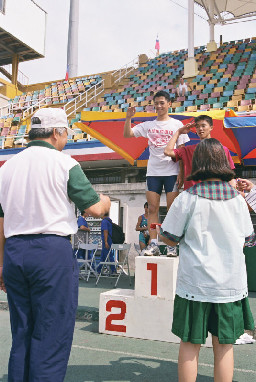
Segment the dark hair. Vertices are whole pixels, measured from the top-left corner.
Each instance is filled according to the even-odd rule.
[[[187,180],[192,180],[196,181],[201,180],[205,180],[211,178],[218,178],[224,181],[229,181],[235,177],[235,172],[231,169],[225,152],[221,143],[217,140],[213,138],[209,138],[201,141],[197,146],[194,152],[192,162],[192,168],[191,175],[187,177]]]
[[[148,202],[145,202],[144,204],[144,208],[147,207],[148,207]]]
[[[153,99],[155,102],[155,98],[162,97],[163,97],[168,101],[166,102],[170,102],[171,101],[170,94],[168,92],[162,90],[158,91],[158,92],[154,94]]]
[[[37,128],[33,128],[29,131],[29,135],[28,136],[30,140],[38,139],[42,138],[43,139],[49,138],[52,134],[53,133],[53,129]]]
[[[213,126],[213,121],[211,117],[207,115],[201,115],[197,117],[195,117],[195,123],[197,123],[201,121],[205,121],[209,123],[210,126]]]

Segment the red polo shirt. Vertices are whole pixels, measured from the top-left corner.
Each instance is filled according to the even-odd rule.
[[[174,161],[182,160],[183,161],[184,169],[184,179],[191,174],[192,166],[192,160],[193,154],[197,145],[198,144],[194,145],[190,145],[176,149],[174,149],[175,154],[176,158],[175,159],[173,158]],[[230,154],[230,152],[228,148],[224,146],[223,147],[225,152],[229,163],[232,170],[233,169],[235,168],[234,163]],[[195,181],[186,181],[185,179],[184,184],[184,190],[185,190],[191,187],[195,184],[199,182]]]

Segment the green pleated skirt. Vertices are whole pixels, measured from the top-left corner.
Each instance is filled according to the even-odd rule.
[[[216,303],[192,301],[180,297],[175,295],[172,332],[180,338],[184,342],[190,342],[196,344],[204,344],[209,332],[218,338],[220,344],[232,344],[243,334],[245,330],[254,330],[254,322],[247,297],[239,301],[228,303]]]

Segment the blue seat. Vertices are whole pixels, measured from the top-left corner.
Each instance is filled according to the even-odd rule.
[[[231,90],[227,91],[224,91],[223,93],[223,97],[231,97],[233,95],[233,91]]]
[[[249,94],[251,94],[256,93],[256,88],[248,88],[246,93]]]
[[[184,107],[193,106],[193,100],[189,101],[191,100],[187,100],[186,102],[185,100],[183,105]]]

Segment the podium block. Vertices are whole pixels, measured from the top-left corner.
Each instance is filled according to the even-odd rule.
[[[135,290],[125,289],[115,289],[100,294],[99,319],[99,332],[102,333],[129,337],[170,342],[179,343],[180,339],[171,332],[175,291],[178,265],[178,258],[155,257],[141,257],[135,258]],[[211,340],[208,336],[206,346],[211,346]]]
[[[135,338],[154,340],[179,343],[180,339],[171,332],[173,309],[173,304],[168,300],[161,299],[157,297],[148,298],[140,297],[136,297],[133,290],[116,289],[100,294],[99,332],[107,334],[118,335]]]
[[[169,300],[174,300],[175,294],[177,274],[179,259],[178,257],[169,258],[165,257],[150,257],[142,256],[136,257],[135,264],[135,297],[151,297],[156,296],[159,298]]]

